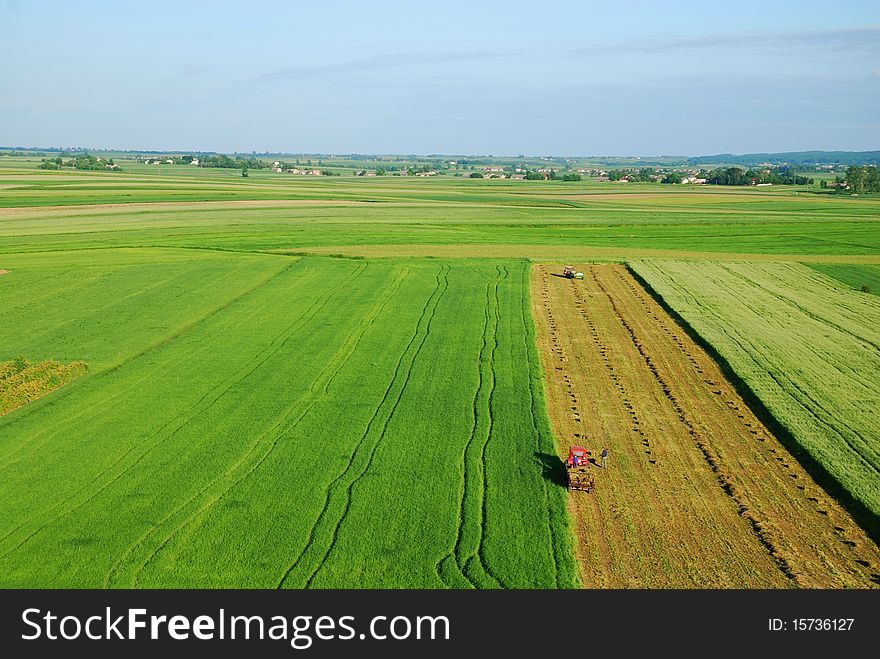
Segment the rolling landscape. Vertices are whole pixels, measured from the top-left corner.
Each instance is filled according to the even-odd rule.
[[[813,183],[757,186],[612,181],[593,174],[566,181],[477,177],[492,161],[434,176],[358,176],[352,160],[325,158],[333,176],[299,176],[280,171],[145,163],[134,154],[114,154],[120,171],[40,168],[46,157],[20,153],[0,157],[0,549],[0,587],[16,588],[880,588],[880,195],[838,193],[820,184],[830,178],[804,166]],[[585,447],[596,483],[591,492],[568,491],[565,461],[572,445]],[[584,277],[562,277],[566,264]]]

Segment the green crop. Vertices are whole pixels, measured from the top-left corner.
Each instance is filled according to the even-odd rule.
[[[880,266],[867,264],[820,264],[810,264],[810,267],[831,277],[863,293],[871,293],[875,295],[880,295]]]
[[[537,453],[552,452],[532,339],[526,263],[384,262],[148,249],[13,257],[17,288],[0,288],[0,304],[9,310],[0,325],[0,346],[15,353],[87,356],[90,374],[0,420],[0,486],[5,503],[0,518],[0,582],[3,586],[218,587],[568,587],[577,583],[562,489],[545,480]]]

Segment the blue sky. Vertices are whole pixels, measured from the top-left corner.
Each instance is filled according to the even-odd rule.
[[[880,150],[880,2],[851,0],[839,11],[828,0],[788,2],[739,0],[735,3],[615,2],[375,2],[124,2],[0,0],[0,145],[347,153],[406,153],[570,155],[682,155],[816,149]]]

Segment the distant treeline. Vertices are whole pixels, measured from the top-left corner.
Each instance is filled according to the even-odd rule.
[[[40,169],[49,170],[59,170],[65,167],[88,171],[107,171],[122,172],[121,168],[115,164],[113,159],[105,160],[89,154],[85,154],[64,161],[61,156],[51,159],[44,159],[39,166]]]
[[[705,178],[707,183],[719,185],[731,185],[735,186],[744,185],[763,184],[786,185],[811,185],[814,179],[798,175],[790,165],[759,170],[752,169],[744,170],[738,167],[721,168],[712,170],[708,172],[701,172],[700,178]]]
[[[264,161],[291,159],[325,159],[330,163],[341,162],[373,161],[387,163],[428,164],[435,168],[454,162],[457,168],[494,164],[522,166],[523,162],[535,166],[555,166],[559,168],[601,166],[615,168],[670,167],[685,166],[696,167],[714,165],[738,165],[748,168],[763,165],[780,165],[787,164],[798,167],[833,164],[842,166],[880,164],[880,151],[809,151],[752,153],[739,155],[728,153],[688,157],[672,155],[644,157],[626,157],[602,155],[569,157],[549,156],[514,156],[431,154],[317,154],[269,152],[230,153],[225,156],[239,162],[252,162],[260,158]],[[178,158],[181,151],[95,149],[82,147],[14,147],[0,147],[0,155],[30,156],[45,157],[56,153],[68,155],[89,153],[105,157],[125,155]],[[201,159],[219,157],[215,151],[189,151]]]
[[[231,157],[223,154],[218,155],[199,157],[199,167],[218,168],[245,169],[260,169],[270,167],[267,163],[252,157],[250,158]]]
[[[798,152],[758,153],[737,155],[731,154],[720,154],[687,158],[687,164],[694,166],[723,163],[734,165],[754,166],[763,163],[800,165],[836,164],[851,165],[880,164],[880,151],[802,151]]]
[[[798,175],[793,167],[784,164],[784,166],[754,169],[745,169],[741,167],[728,167],[709,170],[703,169],[694,175],[694,170],[686,171],[679,169],[670,170],[649,168],[629,168],[608,170],[605,174],[610,181],[626,180],[632,183],[660,182],[665,184],[694,183],[704,183],[717,185],[740,186],[764,184],[785,185],[810,185],[814,182],[812,178]]]

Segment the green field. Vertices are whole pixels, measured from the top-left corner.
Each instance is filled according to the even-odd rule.
[[[829,276],[858,291],[880,295],[880,266],[865,264],[810,264],[812,268]]]
[[[806,452],[875,517],[880,516],[880,430],[876,421],[880,405],[880,299],[843,288],[829,278],[799,264],[775,264],[666,261],[636,261],[631,266],[701,336],[710,343]]]
[[[877,512],[877,375],[876,298],[846,288],[794,261],[841,265],[839,273],[875,273],[880,259],[880,199],[828,196],[803,188],[755,189],[453,179],[301,177],[188,167],[123,165],[124,173],[38,171],[34,160],[2,158],[0,170],[0,360],[86,362],[88,373],[0,419],[0,587],[572,587],[578,584],[565,491],[554,474],[555,446],[548,425],[530,307],[529,272],[534,259],[626,260],[635,256],[688,256],[688,263],[654,262],[638,266],[657,286],[689,292],[669,302],[726,355],[719,326],[747,328],[737,335],[742,355],[762,354],[760,363],[728,358],[768,405],[804,444],[860,500]],[[764,384],[769,374],[786,374],[798,386],[814,387],[810,401]],[[804,319],[791,332],[760,329],[780,309]],[[703,295],[741,310],[735,317],[699,301]],[[723,266],[722,257],[749,265]]]
[[[311,586],[436,587],[449,586],[564,587],[576,583],[561,492],[543,480],[539,455],[552,450],[534,371],[524,263],[461,264],[442,262],[387,263],[167,250],[110,251],[11,258],[16,286],[0,288],[4,313],[0,346],[27,355],[79,356],[89,362],[89,376],[2,419],[0,463],[4,494],[1,549],[4,586]]]

